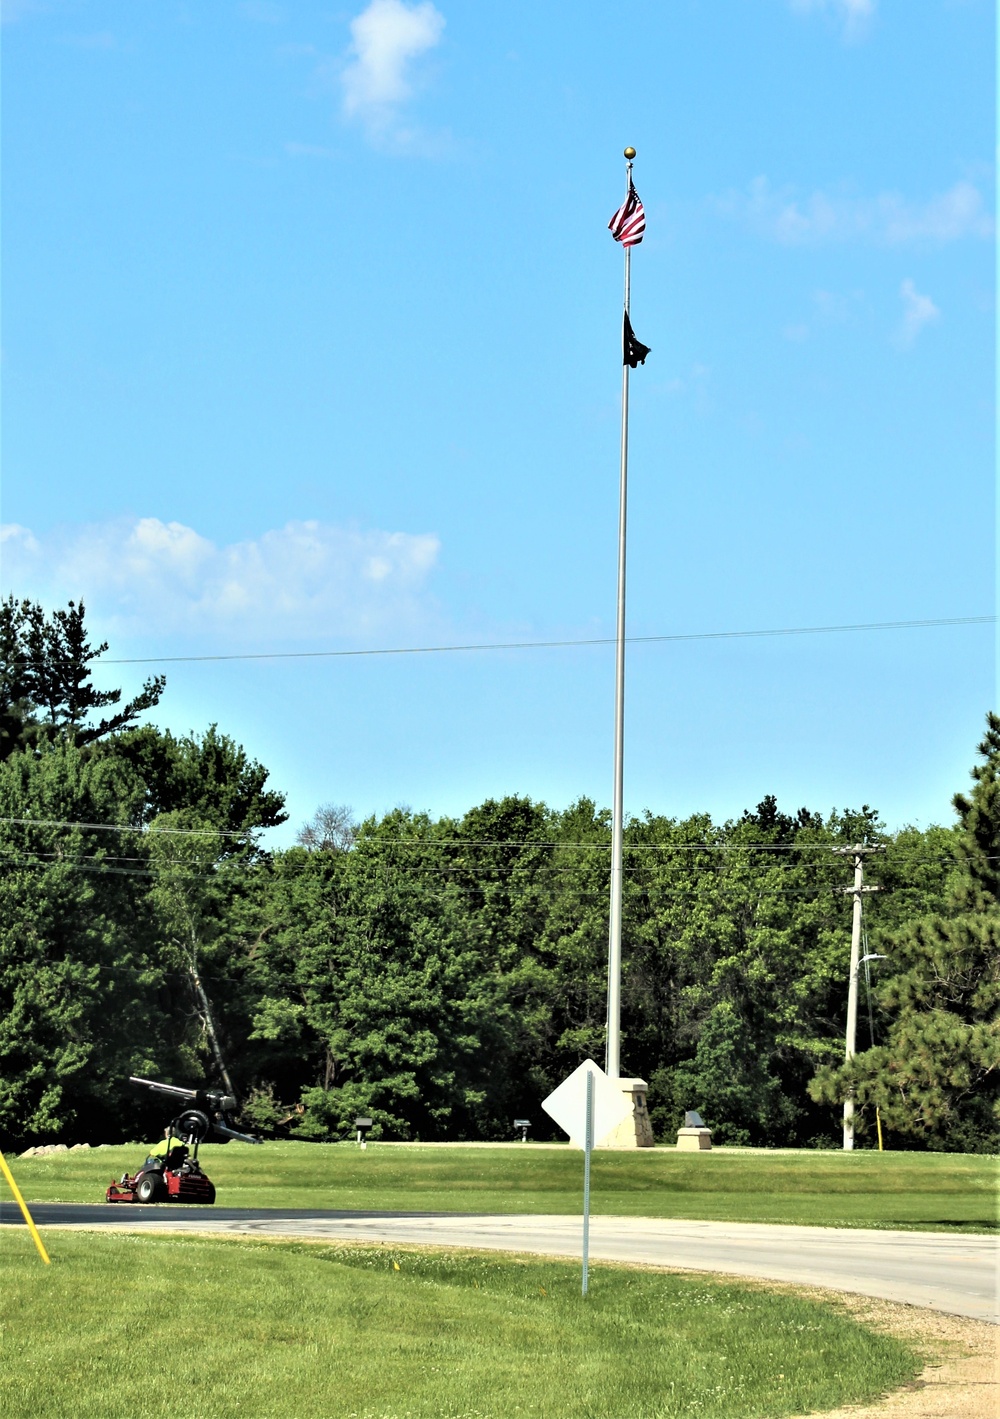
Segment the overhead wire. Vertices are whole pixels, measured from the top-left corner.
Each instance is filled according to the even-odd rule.
[[[350,850],[373,847],[434,849],[455,848],[499,848],[610,851],[611,841],[572,842],[555,839],[508,839],[396,837],[379,834],[358,837]],[[258,827],[230,830],[203,828],[159,828],[147,825],[112,824],[73,820],[0,817],[0,824],[38,828],[62,828],[152,836],[197,836],[227,838],[247,838],[253,833],[268,831]],[[781,854],[814,852],[825,854],[843,850],[844,845],[836,843],[767,843],[683,842],[659,844],[625,843],[624,851],[636,853],[700,852],[755,852]],[[915,850],[886,843],[885,852],[927,862],[952,860],[950,856],[921,854]]]
[[[614,638],[577,639],[319,651],[232,653],[191,656],[121,657],[101,660],[102,665],[290,659],[334,658],[614,645]],[[626,637],[630,644],[645,644],[790,636],[994,624],[997,616],[988,615],[798,627]],[[266,829],[258,825],[237,829],[159,827],[155,825],[106,824],[68,820],[0,817],[0,823],[34,827],[65,828],[171,836],[189,836],[246,839]],[[399,838],[390,840],[381,835],[378,839],[367,837],[357,840],[369,847],[376,842],[402,846],[439,847],[536,847],[610,850],[611,843],[575,843],[552,841]],[[800,853],[807,851],[830,852],[829,844],[688,843],[680,844],[631,844],[627,851],[668,852],[690,851]]]
[[[151,835],[229,837],[247,837],[250,833],[267,830],[259,827],[229,830],[202,828],[178,828],[141,825],[96,823],[87,821],[4,817],[0,816],[0,824],[56,828],[77,828],[96,831],[141,833]]]
[[[151,879],[161,877],[155,869],[114,866],[103,862],[88,863],[54,855],[44,856],[28,855],[18,859],[11,858],[9,854],[0,854],[0,861],[13,868],[48,868],[56,865],[92,876],[112,875]],[[743,901],[749,898],[759,902],[795,897],[816,900],[827,897],[836,899],[844,894],[835,886],[812,888],[772,888],[764,892],[752,884],[744,894],[723,887],[714,893],[711,900],[730,902]],[[482,888],[457,882],[448,884],[452,891],[428,891],[422,895],[426,900],[444,900],[457,893],[468,896],[482,892]],[[217,881],[215,874],[176,873],[171,876],[171,882]],[[668,894],[675,898],[699,896],[700,888],[693,884],[681,887],[672,884]],[[606,900],[607,890],[592,892],[569,892],[574,900]]]
[[[226,863],[222,873],[181,870],[173,863],[162,866],[127,866],[122,864],[143,863],[148,859],[102,854],[69,854],[59,851],[46,852],[0,848],[0,863],[12,868],[42,868],[58,866],[92,875],[119,875],[173,883],[194,882],[223,882],[232,875],[232,864]],[[490,886],[505,887],[517,871],[517,867],[474,867],[464,864],[457,867],[402,868],[401,877],[388,880],[405,882],[433,877],[451,879],[440,885],[467,894],[480,893]],[[741,885],[722,873],[716,873],[712,901],[765,900],[786,896],[816,899],[830,895],[847,896],[850,890],[837,884],[818,884],[802,887],[770,886],[763,891],[760,881],[752,879]],[[711,879],[701,878],[696,882],[684,883],[643,882],[643,866],[626,864],[622,870],[639,889],[676,897],[699,895]],[[543,888],[556,876],[568,876],[576,867],[545,863],[532,887]],[[571,884],[567,884],[569,894],[576,899],[604,898],[607,888],[598,893],[573,892]],[[447,894],[428,891],[426,897],[439,899]],[[882,884],[882,892],[896,890],[887,884]],[[247,867],[241,867],[240,875],[247,876]]]
[[[235,652],[198,655],[166,655],[102,658],[99,665],[130,665],[309,659],[353,658],[607,646],[616,644],[614,636],[568,639],[454,644],[408,647],[366,648],[314,651]],[[926,619],[709,632],[627,636],[626,642],[632,645],[673,643],[845,633],[871,631],[885,631],[995,624],[996,615]]]
[[[148,879],[156,878],[162,876],[154,868],[131,868],[97,863],[91,865],[55,854],[43,856],[30,854],[17,860],[12,859],[8,853],[3,855],[11,867],[33,867],[37,868],[61,865],[72,871],[77,871],[94,875],[113,875],[137,877]],[[185,873],[172,875],[172,880],[196,881],[218,881],[218,874],[200,874]]]
[[[613,646],[612,636],[574,639],[315,651],[291,651],[168,656],[102,658],[100,665],[159,664],[353,658]],[[626,637],[629,645],[660,644],[981,625],[995,624],[993,615],[812,626]],[[147,835],[247,839],[264,829],[256,826],[233,830],[201,828],[163,828],[152,825],[104,824],[65,820],[0,817],[0,823],[35,828],[62,828]],[[360,837],[357,847],[470,848],[531,848],[609,851],[611,842],[568,843],[563,841]],[[71,870],[100,875],[112,874],[148,878],[161,876],[161,869],[119,865],[143,862],[143,858],[118,855],[34,853],[12,862],[10,852],[0,853],[13,866],[44,867],[57,860]],[[626,844],[625,853],[713,852],[830,853],[836,844],[714,843]],[[457,867],[407,869],[409,875],[460,873],[483,878],[517,870],[517,865],[509,868],[471,869],[465,864]],[[807,897],[836,896],[836,889],[772,889],[765,893],[751,891],[758,902],[788,896]],[[913,862],[953,862],[955,856],[929,856],[887,845],[893,857],[904,857]],[[218,880],[216,874],[172,873],[173,880],[190,881]],[[449,886],[470,896],[476,889],[454,881]],[[603,899],[604,893],[573,893],[575,899]],[[674,886],[670,895],[694,895],[695,887],[681,891]],[[574,870],[546,864],[548,873]],[[723,890],[723,900],[737,900],[735,893]],[[449,893],[430,893],[431,899],[444,899]],[[123,967],[139,975],[142,968]],[[634,867],[625,869],[632,875],[640,870]],[[110,971],[124,968],[100,966]]]
[[[93,871],[106,870],[160,879],[167,877],[172,881],[202,880],[223,881],[219,873],[195,873],[149,866],[134,869],[121,864],[146,863],[148,859],[97,855],[76,855],[57,852],[38,853],[24,852],[19,855],[0,848],[0,860],[16,866],[56,864]],[[513,870],[497,868],[427,868],[423,869],[403,869],[403,881],[433,877],[450,878],[451,883],[458,885],[469,879],[490,885],[505,885],[514,874]],[[545,864],[539,876],[543,881],[575,872],[574,867]],[[626,875],[638,878],[644,869],[637,865],[622,868]],[[699,879],[699,883],[686,887],[670,886],[673,891],[685,890],[698,891],[706,879]],[[777,892],[800,891],[806,896],[818,888],[794,889],[778,888]],[[759,884],[749,882],[746,889],[752,893],[758,889]],[[717,880],[731,883],[732,879],[717,875]],[[841,890],[833,886],[829,890]]]

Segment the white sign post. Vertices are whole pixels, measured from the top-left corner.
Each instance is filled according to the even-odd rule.
[[[582,1254],[582,1295],[586,1297],[588,1290],[589,1249],[590,1179],[594,1124],[593,1075],[589,1070],[586,1076],[585,1128],[584,1204]]]
[[[631,1096],[623,1093],[619,1085],[608,1077],[593,1060],[587,1059],[542,1102],[542,1107],[569,1136],[572,1144],[584,1150],[584,1200],[582,1294],[587,1296],[589,1259],[590,1164],[593,1147],[622,1123],[633,1107]]]

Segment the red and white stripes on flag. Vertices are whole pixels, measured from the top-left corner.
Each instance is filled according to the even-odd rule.
[[[608,224],[613,237],[625,247],[630,247],[638,244],[642,241],[645,230],[645,217],[643,205],[630,178],[628,192],[624,202]]]

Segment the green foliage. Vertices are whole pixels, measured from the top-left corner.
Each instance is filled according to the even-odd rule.
[[[286,1113],[275,1095],[273,1085],[268,1082],[264,1082],[250,1090],[247,1098],[243,1102],[241,1113],[241,1120],[245,1128],[253,1131],[255,1135],[270,1135],[282,1122]]]
[[[609,818],[586,799],[559,813],[520,798],[485,803],[456,821],[399,810],[356,828],[352,845],[325,851],[290,850],[258,865],[228,922],[229,976],[239,972],[249,1015],[243,1050],[244,1073],[271,1082],[276,1098],[303,1106],[289,1125],[297,1137],[347,1137],[357,1112],[376,1119],[376,1138],[505,1137],[513,1117],[537,1115],[537,1102],[585,1055],[604,1055]],[[628,1072],[650,1079],[654,1124],[669,1139],[689,1107],[699,1108],[721,1141],[774,1145],[833,1141],[836,1119],[806,1092],[817,1065],[840,1053],[850,921],[842,861],[830,849],[865,837],[888,845],[882,913],[889,922],[912,902],[944,901],[950,854],[945,830],[904,830],[895,843],[868,809],[821,818],[804,810],[789,818],[768,798],[751,814],[719,827],[702,815],[682,822],[648,815],[627,826],[623,1002],[624,1058]]]
[[[883,1042],[856,1056],[850,1064],[821,1071],[812,1087],[815,1097],[836,1103],[851,1090],[870,1120],[876,1106],[886,1127],[899,1137],[939,1149],[1000,1151],[1000,769],[1000,719],[991,714],[979,752],[983,761],[971,771],[975,786],[969,796],[957,794],[954,801],[959,818],[955,847],[957,863],[937,910],[893,925],[878,934],[874,944],[888,955],[889,971],[877,993],[884,1021]]]
[[[983,761],[971,770],[974,786],[970,795],[956,794],[953,802],[960,821],[958,845],[960,865],[964,870],[956,879],[954,897],[956,905],[961,910],[978,910],[991,913],[1000,908],[1000,717],[990,712],[987,717],[987,731],[977,750]]]
[[[111,760],[95,761],[66,741],[43,747],[37,754],[13,754],[0,767],[0,820],[0,849],[5,865],[0,877],[0,1135],[8,1143],[93,1132],[104,1116],[117,1112],[124,1077],[159,1051],[167,1058],[157,1003],[166,981],[154,947],[154,927],[142,880],[116,866],[117,836],[80,826],[68,830],[49,823],[125,823],[141,798],[141,786],[125,764]],[[37,826],[9,822],[26,816],[44,820]]]
[[[467,881],[465,838],[511,831],[487,805],[460,824],[444,823],[445,866],[429,819],[402,810],[362,825],[351,853],[307,852],[298,848],[277,857],[245,906],[248,972],[260,993],[251,1023],[261,1071],[284,1087],[294,1087],[306,1110],[295,1126],[299,1137],[329,1137],[348,1133],[358,1112],[372,1115],[381,1130],[403,1137],[475,1132],[497,1127],[501,1104],[488,1070],[510,1054],[509,1021],[497,959],[505,951],[498,928],[517,920],[491,882],[480,900],[467,899],[481,884]]]
[[[99,751],[127,761],[146,787],[141,819],[148,824],[163,814],[180,812],[201,826],[239,835],[247,831],[276,826],[286,821],[283,794],[267,787],[268,770],[258,762],[250,759],[242,747],[212,724],[203,735],[190,734],[180,738],[149,725],[123,733],[101,746]],[[237,843],[236,852],[243,853],[243,844]]]
[[[92,721],[93,714],[121,704],[121,690],[97,691],[91,683],[91,665],[108,649],[107,643],[92,647],[84,624],[85,604],[70,601],[67,608],[47,616],[39,604],[9,596],[0,603],[0,759],[18,750],[63,738],[83,747],[133,725],[138,716],[158,703],[166,681],[161,675],[147,680],[140,694],[109,717]]]
[[[305,1139],[344,1138],[361,1112],[374,1118],[376,1139],[506,1138],[514,1116],[538,1118],[538,1103],[584,1056],[604,1057],[611,818],[586,798],[559,812],[517,795],[485,802],[456,819],[400,809],[357,825],[345,807],[322,807],[291,850],[262,851],[259,831],[286,821],[283,796],[268,785],[267,769],[216,727],[183,737],[133,721],[160,696],[160,679],[108,718],[121,692],[93,690],[89,671],[105,647],[90,647],[81,604],[47,617],[35,603],[8,598],[0,607],[0,842],[5,858],[0,890],[0,1138],[20,1142],[92,1134],[117,1137],[143,1115],[118,1082],[133,1070],[193,1083],[213,1078],[247,1098],[247,1124]],[[854,1091],[862,1139],[876,1105],[893,1140],[937,1148],[996,1147],[999,1099],[997,1002],[1000,994],[1000,719],[990,715],[971,794],[957,796],[958,827],[886,831],[873,810],[786,814],[771,795],[733,822],[645,814],[625,825],[621,1058],[625,1072],[649,1080],[651,1115],[659,1137],[671,1138],[687,1109],[698,1108],[721,1142],[776,1146],[834,1142],[839,1101]],[[849,1068],[841,1065],[850,927],[843,846],[859,841],[884,847],[869,873],[880,894],[865,901],[872,946],[887,957],[869,1000],[873,1041]]]
[[[96,691],[90,683],[91,664],[107,647],[89,645],[82,604],[46,617],[40,605],[8,598],[0,607],[0,1112],[0,1142],[7,1146],[58,1138],[118,1137],[150,1128],[152,1109],[134,1096],[125,1081],[132,1071],[195,1082],[220,1071],[221,1055],[209,1024],[213,944],[231,895],[225,873],[256,859],[253,830],[283,821],[282,796],[265,787],[266,771],[213,726],[205,736],[176,739],[153,728],[131,729],[138,714],[156,704],[164,682],[149,680],[141,694],[107,718],[101,712],[120,703],[121,691]]]
[[[693,1059],[677,1066],[671,1079],[674,1101],[690,1098],[711,1100],[709,1113],[715,1122],[713,1141],[718,1144],[751,1145],[762,1136],[785,1137],[797,1114],[796,1102],[783,1092],[782,1079],[768,1068],[771,1061],[757,1052],[748,1021],[740,1015],[736,1002],[724,999],[715,1004],[703,1023]],[[675,1116],[684,1111],[675,1103]]]
[[[888,839],[869,809],[821,818],[802,809],[793,817],[781,813],[770,796],[739,820],[718,827],[702,816],[680,824],[648,815],[627,833],[626,958],[624,997],[630,1056],[651,1084],[651,1116],[659,1135],[671,1137],[688,1109],[697,1108],[722,1141],[750,1144],[800,1144],[825,1138],[829,1126],[822,1110],[812,1108],[805,1089],[818,1061],[835,1048],[846,994],[843,984],[850,917],[842,894],[843,866],[831,849],[860,835]]]

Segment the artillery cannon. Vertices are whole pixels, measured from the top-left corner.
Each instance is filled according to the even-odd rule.
[[[149,1203],[161,1201],[209,1204],[215,1202],[215,1187],[202,1169],[198,1160],[199,1145],[210,1135],[256,1144],[263,1140],[230,1127],[228,1115],[238,1106],[235,1097],[218,1091],[184,1088],[132,1076],[129,1083],[187,1105],[169,1122],[165,1130],[165,1146],[147,1160],[134,1175],[124,1174],[120,1181],[111,1183],[106,1192],[106,1201],[113,1203]]]

